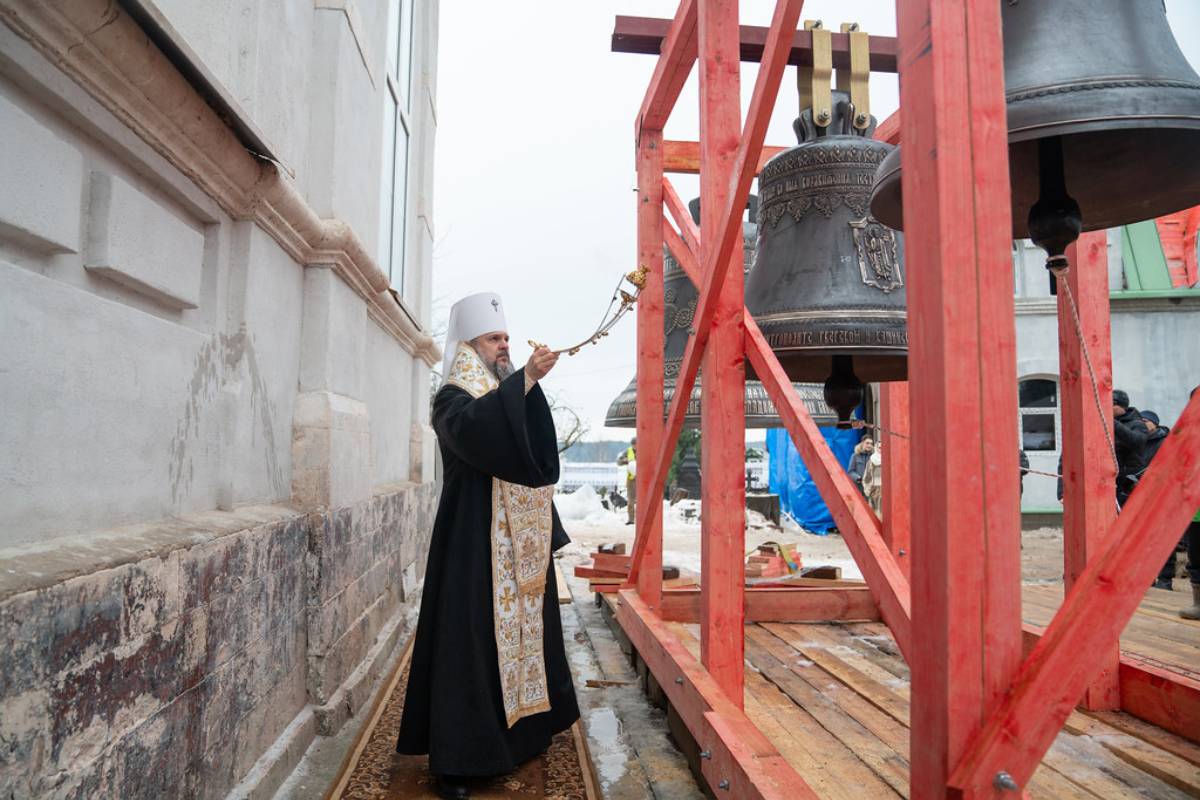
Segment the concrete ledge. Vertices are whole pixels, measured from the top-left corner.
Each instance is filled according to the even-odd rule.
[[[361,664],[332,695],[329,702],[313,709],[316,719],[316,728],[319,735],[332,736],[351,718],[369,703],[376,683],[400,654],[396,649],[406,645],[416,626],[417,608],[410,604],[401,605],[377,636],[376,641]]]
[[[309,706],[303,710],[282,733],[274,745],[262,755],[249,772],[230,792],[225,800],[269,800],[301,761],[309,747],[316,738],[316,717]]]

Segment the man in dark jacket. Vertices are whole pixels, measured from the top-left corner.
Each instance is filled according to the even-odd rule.
[[[1129,395],[1121,390],[1113,390],[1114,439],[1118,468],[1116,491],[1118,504],[1123,506],[1136,485],[1137,480],[1145,467],[1145,452],[1149,434],[1138,410],[1130,406]]]
[[[1154,411],[1144,410],[1140,412],[1145,427],[1148,433],[1148,437],[1145,452],[1145,463],[1147,469],[1169,433],[1169,428],[1159,424],[1160,418]],[[1173,590],[1173,582],[1176,572],[1176,551],[1172,551],[1153,584],[1155,588]],[[1184,549],[1188,535],[1186,531],[1177,550]]]

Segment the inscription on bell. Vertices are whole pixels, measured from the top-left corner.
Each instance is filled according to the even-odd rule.
[[[907,333],[903,330],[823,329],[791,331],[769,334],[767,338],[772,346],[799,347],[863,346],[907,346]]]

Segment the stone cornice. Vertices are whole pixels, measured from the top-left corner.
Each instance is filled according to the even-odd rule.
[[[432,367],[442,358],[436,343],[410,318],[390,291],[388,279],[352,229],[342,220],[320,218],[297,190],[294,183],[273,164],[251,155],[230,129],[119,5],[106,0],[48,3],[43,0],[0,0],[0,18],[193,182],[234,219],[254,221],[295,260],[304,265],[328,265],[367,302],[369,315],[410,353]]]
[[[1164,294],[1160,296],[1144,296],[1137,293],[1116,292],[1110,295],[1110,313],[1114,315],[1133,312],[1178,313],[1193,313],[1200,312],[1200,292],[1193,294]],[[1057,300],[1053,297],[1038,297],[1036,298],[1017,298],[1015,302],[1015,312],[1017,316],[1053,316],[1057,314]]]

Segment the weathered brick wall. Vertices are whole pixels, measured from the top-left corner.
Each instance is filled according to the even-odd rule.
[[[64,563],[64,550],[0,554],[0,643],[0,798],[223,798],[242,779],[260,781],[256,794],[267,796],[291,766],[267,761],[296,758],[318,728],[329,734],[362,705],[372,684],[408,636],[436,498],[434,485],[396,487],[352,507],[304,515],[276,506],[202,515],[176,523],[114,532],[80,544],[78,563]]]

